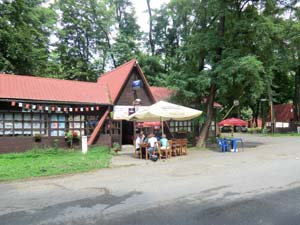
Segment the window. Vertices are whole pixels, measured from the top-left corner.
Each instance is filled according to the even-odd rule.
[[[51,114],[50,119],[50,136],[63,136],[65,135],[66,127],[66,120],[65,115],[53,114]]]
[[[36,112],[0,112],[0,136],[32,136],[38,134],[55,137],[56,136],[64,136],[67,131],[77,131],[81,135],[90,135],[93,131],[97,125],[99,120],[99,115],[75,115],[69,114],[67,115],[62,113],[58,114],[52,114]]]
[[[182,132],[186,133],[188,132],[192,132],[192,121],[171,121],[170,124],[170,131],[173,133],[178,132],[178,133]]]
[[[85,117],[84,115],[69,115],[68,117],[68,121],[69,127],[68,125],[69,131],[74,131],[79,132],[80,135],[85,135],[84,129],[85,127],[84,121]]]
[[[0,135],[13,136],[22,135],[27,136],[31,136],[35,134],[46,134],[46,124],[45,115],[38,113],[0,113]]]

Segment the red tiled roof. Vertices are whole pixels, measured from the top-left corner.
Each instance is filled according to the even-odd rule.
[[[152,86],[150,89],[156,101],[166,100],[170,98],[170,97],[176,93],[176,91],[169,88],[161,87],[157,87]],[[221,108],[224,107],[220,104],[216,102],[214,102],[213,107],[216,108]],[[205,103],[206,102],[206,98],[203,98],[203,103]]]
[[[136,59],[132,59],[132,60],[120,66],[113,70],[103,74],[98,78],[98,84],[104,86],[108,87],[108,88],[112,104],[116,100],[127,78],[136,62]]]
[[[157,87],[151,86],[150,89],[156,101],[166,100],[170,98],[175,92],[174,90],[168,88],[162,87]]]
[[[294,108],[293,104],[277,104],[279,105],[274,105],[274,116],[276,121],[279,122],[289,122],[294,120]],[[270,121],[270,115],[268,118],[268,121]]]
[[[24,100],[49,101],[79,103],[105,104],[109,104],[108,92],[106,87],[103,87],[96,83],[76,81],[65,80],[39,77],[16,75],[0,74],[0,98],[5,99],[20,99]]]
[[[132,59],[132,60],[118,67],[117,68],[102,75],[98,78],[98,84],[108,87],[109,92],[111,100],[111,103],[115,103],[119,96],[121,92],[123,86],[124,86],[127,79],[135,65],[143,81],[145,88],[148,89],[151,98],[154,100],[154,97],[153,97],[148,83],[139,65],[138,64],[136,59]]]

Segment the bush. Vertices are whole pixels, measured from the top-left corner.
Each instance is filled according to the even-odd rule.
[[[260,128],[248,128],[247,132],[252,134],[261,133],[262,129]]]
[[[65,139],[68,144],[70,148],[73,148],[73,144],[74,142],[78,142],[80,139],[80,135],[78,131],[70,131],[65,134]]]

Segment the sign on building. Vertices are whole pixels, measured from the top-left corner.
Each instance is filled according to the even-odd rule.
[[[116,120],[125,120],[129,117],[128,116],[135,112],[137,112],[145,110],[150,106],[135,106],[137,107],[131,106],[125,106],[115,105],[113,109],[113,119]]]

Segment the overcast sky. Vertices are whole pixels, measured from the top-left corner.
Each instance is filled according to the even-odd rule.
[[[138,23],[143,31],[148,31],[149,29],[149,25],[148,20],[149,22],[149,16],[147,10],[147,1],[145,0],[131,0],[135,7],[136,13],[137,15]],[[167,3],[171,0],[151,0],[150,3],[151,9],[158,8],[164,3]]]

